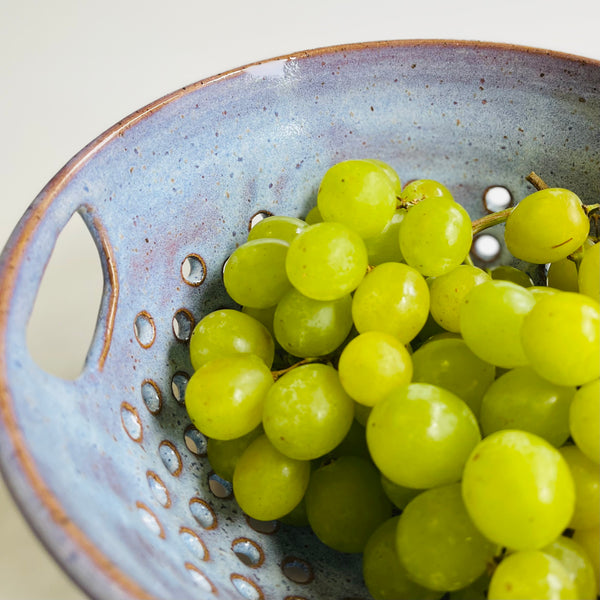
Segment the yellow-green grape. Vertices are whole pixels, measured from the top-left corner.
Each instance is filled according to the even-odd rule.
[[[324,455],[334,449],[344,438],[350,429],[354,415],[354,403],[341,386],[337,372],[332,366],[321,364],[307,364],[296,368],[283,375],[274,383],[266,397],[263,412],[263,427],[272,444],[282,453],[295,459],[310,460]]]
[[[379,525],[392,516],[392,505],[382,489],[378,470],[366,459],[353,456],[343,456],[315,470],[312,474],[305,498],[308,520],[315,534],[323,543],[340,552],[355,553],[362,552],[370,536]]]
[[[432,280],[430,286],[431,305],[430,310],[432,316],[439,325],[449,332],[460,333],[460,308],[467,293],[475,286],[490,280],[489,274],[479,268],[468,265],[460,265],[451,271]]]
[[[341,223],[323,222],[306,228],[294,238],[290,245],[285,263],[286,272],[293,286],[305,296],[318,300],[334,300],[342,297],[353,291],[363,279],[368,265],[367,254],[363,240],[353,231]]]
[[[527,288],[533,286],[533,282],[530,276],[524,271],[515,267],[507,265],[503,265],[489,270],[492,279],[499,280],[512,281],[512,282]]]
[[[396,548],[396,532],[400,516],[396,516],[384,521],[370,536],[363,553],[363,576],[367,589],[374,600],[439,600],[439,592],[427,589],[413,582],[399,560]]]
[[[578,599],[583,600],[596,600],[597,596],[597,588],[595,578],[594,568],[590,560],[582,546],[572,539],[564,536],[561,536],[553,542],[542,549],[543,552],[552,556],[558,560],[565,568],[579,592]]]
[[[488,594],[488,600],[576,600],[580,598],[579,591],[566,570],[559,560],[544,552],[538,551],[523,551],[512,554],[503,559],[492,576]]]
[[[359,333],[370,331],[381,331],[394,336],[404,344],[410,342],[422,328],[428,318],[430,297],[428,287],[424,278],[413,268],[401,263],[385,263],[375,267],[363,280],[354,293],[352,307],[352,313],[355,326]]]
[[[261,422],[263,406],[268,391],[273,384],[273,378],[271,372],[262,359],[252,354],[238,354],[211,360],[196,370],[188,382],[185,392],[185,404],[189,417],[198,430],[210,438],[229,440],[241,437],[256,428]]]
[[[311,208],[305,218],[305,222],[309,225],[312,225],[318,223],[323,222],[323,219],[319,210],[318,206],[315,206]]]
[[[575,485],[575,508],[569,526],[574,529],[587,529],[600,526],[600,481],[598,464],[591,460],[581,452],[577,446],[571,445],[560,448],[560,452],[568,465]]]
[[[285,216],[270,216],[260,221],[253,226],[248,234],[248,241],[256,239],[269,238],[282,240],[289,243],[295,238],[298,233],[308,226],[305,221],[293,217]]]
[[[382,474],[381,475],[381,483],[384,491],[396,508],[403,510],[409,502],[425,490],[404,487],[394,483]]]
[[[222,309],[211,312],[198,322],[193,331],[190,340],[190,357],[193,368],[197,369],[213,359],[240,353],[250,353],[259,356],[268,368],[272,366],[274,355],[274,342],[272,336],[262,323],[251,316],[236,310],[228,309]]]
[[[546,296],[555,295],[561,291],[553,287],[541,286],[532,286],[528,288],[528,292],[532,293],[536,302],[542,298]]]
[[[473,582],[484,573],[487,565],[498,549],[497,545],[486,539],[476,528],[466,510],[462,499],[460,483],[430,489],[422,493],[409,502],[399,519],[397,531],[397,549],[400,560],[412,580],[427,588],[441,591],[453,591],[465,587]]]
[[[579,269],[578,278],[579,291],[600,303],[600,243],[597,243],[585,250]]]
[[[230,440],[219,440],[212,438],[208,439],[207,444],[207,456],[211,466],[215,473],[225,480],[231,482],[233,478],[234,469],[240,456],[250,444],[258,437],[263,434],[262,427],[259,426],[244,436]]]
[[[354,407],[355,405],[355,420],[364,427],[366,427],[367,421],[373,407],[371,407],[355,402]]]
[[[297,357],[317,357],[332,353],[345,339],[353,326],[351,310],[352,299],[349,294],[334,300],[325,301],[308,298],[293,288],[280,300],[275,311],[273,323],[276,340],[288,352]]]
[[[406,487],[425,489],[458,481],[461,477],[463,466],[471,451],[481,438],[476,418],[465,402],[447,390],[429,384],[413,383],[394,389],[389,395],[374,406],[367,422],[367,442],[373,461],[384,475],[393,482]]]
[[[547,280],[548,286],[562,291],[579,292],[577,265],[573,261],[568,258],[564,258],[548,265]]]
[[[475,415],[479,415],[482,399],[486,391],[495,379],[495,367],[476,356],[461,338],[442,338],[428,341],[413,353],[413,382],[433,384],[451,392],[463,400],[471,409]]]
[[[396,171],[391,165],[386,162],[379,159],[367,159],[368,161],[373,163],[379,167],[385,172],[393,186],[394,192],[398,197],[402,190],[402,186],[401,181]]]
[[[486,572],[480,577],[468,586],[449,593],[448,600],[487,600],[487,593],[490,583],[490,575]]]
[[[595,528],[575,530],[572,539],[580,545],[584,550],[589,558],[594,569],[596,580],[596,586],[600,591],[600,527],[595,527]]]
[[[438,276],[450,271],[462,263],[468,255],[472,241],[472,224],[469,216],[463,207],[450,198],[442,196],[426,198],[410,208],[400,224],[399,237],[400,248],[405,261],[425,276]]]
[[[340,382],[346,391],[355,401],[368,406],[373,406],[382,399],[392,390],[396,387],[410,383],[413,371],[411,358],[405,346],[396,338],[390,334],[378,331],[369,331],[359,335],[349,342],[343,350],[339,360],[338,367]]]
[[[517,550],[533,550],[542,548],[558,537],[567,526],[572,517],[575,501],[574,483],[568,466],[560,452],[540,437],[527,432],[515,430],[502,430],[486,437],[474,448],[465,465],[462,480],[463,498],[468,511],[475,524],[485,537],[501,545]]]
[[[286,274],[285,263],[289,245],[283,240],[265,238],[248,241],[237,248],[226,261],[223,271],[223,280],[226,291],[233,300],[241,305],[256,308],[265,308],[275,305],[291,286]]]
[[[556,384],[579,386],[598,378],[600,374],[600,305],[590,298],[582,294],[566,292],[541,298],[523,320],[521,331],[521,344],[530,365],[542,377]]]
[[[386,227],[380,234],[364,239],[370,265],[375,266],[387,262],[404,262],[400,248],[399,241],[399,232],[400,224],[406,213],[406,209],[397,209]]]
[[[329,168],[320,183],[317,199],[318,208],[324,221],[343,223],[363,238],[371,237],[382,232],[391,219],[396,209],[396,196],[395,187],[386,170],[374,161],[368,160],[347,160],[338,163]]]
[[[417,179],[406,184],[400,195],[400,200],[404,203],[415,203],[428,198],[445,198],[453,200],[451,193],[442,183],[429,179]]]
[[[576,392],[570,406],[569,423],[570,433],[577,447],[590,459],[596,463],[600,463],[600,380],[597,379],[580,387]]]
[[[242,312],[255,319],[264,325],[274,339],[273,319],[275,311],[277,305],[273,306],[259,309],[260,308],[245,307],[247,306],[242,307]]]
[[[504,368],[511,368],[528,364],[528,360],[521,344],[521,329],[524,318],[533,308],[536,303],[532,294],[526,289],[512,282],[491,280],[476,286],[466,295],[460,310],[460,328],[462,337],[473,352],[485,361]]]
[[[559,188],[547,188],[533,193],[522,200],[513,210],[506,221],[504,238],[509,251],[515,257],[527,262],[538,264],[553,263],[566,257],[580,247],[585,241],[589,232],[589,220],[577,195],[568,190]]]
[[[265,521],[278,519],[290,513],[302,501],[310,479],[310,462],[293,459],[282,454],[272,446],[266,436],[262,435],[249,445],[237,461],[233,479],[233,491],[238,504],[247,515],[255,519]]]
[[[502,375],[491,384],[483,398],[479,420],[484,436],[503,429],[518,429],[533,433],[543,438],[557,448],[565,443],[570,434],[568,421],[570,405],[576,390],[575,387],[555,385],[542,378],[528,366],[515,368]]]

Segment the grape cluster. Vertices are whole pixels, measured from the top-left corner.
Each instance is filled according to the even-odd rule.
[[[348,160],[332,166],[323,176],[315,206],[305,220],[276,215],[259,222],[226,262],[223,274],[225,289],[242,310],[222,309],[209,314],[196,325],[189,344],[193,369],[184,399],[191,422],[208,438],[208,457],[215,472],[231,483],[241,509],[254,518],[310,527],[322,542],[340,552],[363,553],[363,580],[375,600],[460,598],[519,599],[595,599],[598,591],[600,420],[600,310],[598,241],[591,238],[588,211],[570,190],[541,189],[485,223],[505,222],[506,246],[517,259],[549,266],[549,286],[534,286],[529,276],[511,266],[489,271],[474,267],[469,256],[474,230],[480,229],[442,184],[421,179],[402,186],[394,169],[378,160]]]

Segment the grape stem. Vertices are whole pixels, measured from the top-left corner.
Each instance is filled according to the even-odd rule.
[[[273,380],[275,381],[282,376],[287,373],[300,366],[317,362],[327,362],[327,359],[324,357],[309,357],[305,358],[290,366],[280,370],[272,371]]]
[[[511,207],[501,211],[495,212],[480,218],[472,222],[472,227],[473,235],[477,235],[482,231],[498,224],[505,222],[515,207]]]
[[[528,181],[538,190],[548,189],[549,187],[533,170],[524,178]]]

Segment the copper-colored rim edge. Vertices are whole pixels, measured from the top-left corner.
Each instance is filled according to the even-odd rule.
[[[600,66],[600,61],[570,54],[518,45],[476,41],[440,40],[402,40],[370,42],[323,47],[279,56],[252,63],[197,82],[165,96],[130,115],[106,131],[76,154],[48,183],[33,204],[17,240],[11,240],[11,246],[3,270],[4,293],[0,295],[0,343],[4,347],[8,302],[15,284],[16,274],[24,255],[24,249],[47,209],[57,195],[91,157],[112,140],[140,121],[179,98],[199,88],[222,79],[236,76],[249,67],[279,60],[308,58],[328,54],[338,54],[368,48],[414,46],[431,46],[488,48],[551,56],[562,59]],[[134,598],[153,598],[146,591],[124,573],[101,552],[69,518],[60,504],[47,487],[30,454],[19,429],[6,382],[5,350],[0,355],[0,413],[14,448],[16,461],[22,466],[24,475],[53,520],[106,576]],[[108,318],[114,319],[114,305]],[[102,356],[102,364],[106,356],[106,346]],[[83,582],[75,580],[79,585],[85,588]],[[99,590],[90,589],[94,594]],[[31,527],[36,530],[35,523]]]

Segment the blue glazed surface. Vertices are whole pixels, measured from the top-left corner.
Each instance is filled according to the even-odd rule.
[[[228,304],[220,285],[221,264],[244,239],[250,218],[260,210],[303,217],[313,204],[319,180],[328,166],[344,158],[373,157],[389,161],[405,182],[418,176],[442,180],[475,219],[485,214],[481,195],[489,185],[506,185],[517,201],[533,189],[523,177],[533,169],[552,185],[571,188],[589,203],[600,195],[600,65],[594,61],[528,49],[486,44],[442,42],[392,42],[307,52],[243,68],[177,92],[126,119],[82,151],[49,183],[21,220],[0,259],[0,454],[3,473],[30,523],[71,576],[94,598],[213,598],[280,598],[292,596],[312,598],[369,597],[362,584],[359,558],[329,552],[310,533],[280,525],[275,534],[264,534],[250,526],[231,498],[218,498],[208,486],[208,460],[189,451],[183,436],[189,424],[182,404],[172,395],[172,377],[192,374],[185,344],[175,338],[172,320],[183,307],[197,320],[212,309]],[[106,283],[96,334],[83,374],[74,382],[61,381],[37,369],[26,349],[25,328],[45,266],[59,232],[76,210],[80,211],[99,247]],[[265,559],[256,569],[242,563],[231,549],[236,538],[247,538],[259,546]],[[207,276],[200,286],[190,286],[182,279],[181,264],[190,253],[203,257]],[[284,577],[280,563],[289,557],[309,562],[311,583],[299,584]],[[149,340],[138,342],[133,325],[141,311],[150,317]],[[158,388],[162,400],[149,411],[141,392],[148,379]]]

